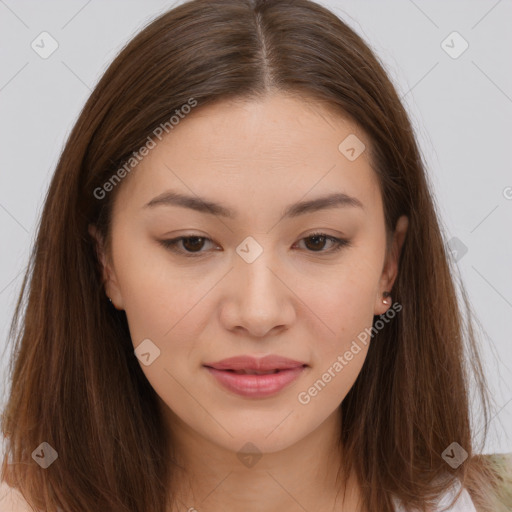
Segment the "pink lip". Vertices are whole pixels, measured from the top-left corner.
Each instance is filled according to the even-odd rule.
[[[238,374],[228,370],[221,370],[206,366],[207,370],[214,376],[219,383],[229,390],[241,396],[255,398],[263,398],[274,394],[280,391],[296,379],[305,370],[305,366],[299,366],[292,368],[281,370],[273,374],[258,375],[252,374]]]
[[[275,355],[270,355],[262,358],[256,358],[249,356],[238,356],[212,363],[208,363],[204,365],[220,384],[229,390],[241,396],[255,398],[263,398],[275,394],[299,377],[308,365],[302,362]],[[259,375],[235,373],[233,372],[243,370],[266,371],[280,370],[276,373]]]

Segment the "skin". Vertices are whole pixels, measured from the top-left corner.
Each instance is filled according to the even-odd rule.
[[[341,426],[339,406],[359,374],[369,347],[360,343],[361,351],[307,404],[299,403],[298,394],[309,389],[349,348],[359,333],[372,326],[373,316],[385,313],[392,303],[382,303],[382,292],[391,290],[398,272],[398,260],[408,225],[406,216],[398,220],[390,253],[386,254],[383,204],[376,176],[370,164],[368,149],[352,162],[337,149],[341,141],[353,133],[369,148],[370,140],[356,125],[303,98],[274,93],[259,101],[218,103],[192,112],[167,135],[119,186],[113,212],[112,249],[107,255],[93,225],[89,230],[96,238],[103,267],[106,291],[117,309],[125,310],[134,347],[149,337],[161,353],[149,366],[140,365],[159,397],[166,420],[177,447],[176,457],[188,473],[179,473],[173,485],[182,503],[173,510],[224,511],[359,511],[360,486],[351,474],[344,503],[335,486],[336,469],[344,460],[335,445]],[[276,353],[310,365],[296,381],[272,397],[258,399],[241,397],[223,389],[202,365],[207,362],[244,354],[259,356]],[[228,219],[176,206],[144,207],[151,199],[169,189],[222,203],[237,212],[237,219]],[[287,204],[341,191],[360,200],[364,208],[332,208],[279,221]],[[178,243],[178,250],[204,253],[200,258],[178,255],[158,242],[180,236],[208,237],[204,243]],[[254,238],[264,251],[253,263],[247,263],[235,250],[248,235]],[[262,456],[252,467],[245,466],[236,455],[248,441],[257,447]],[[351,241],[351,245],[332,253],[333,242],[306,238],[316,231]]]

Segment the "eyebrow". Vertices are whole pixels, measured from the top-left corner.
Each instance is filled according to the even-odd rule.
[[[237,212],[223,205],[207,199],[187,195],[173,191],[166,191],[149,201],[143,208],[152,208],[158,206],[176,206],[191,209],[200,212],[224,217],[229,219],[233,219],[237,217]],[[288,218],[293,218],[302,215],[326,209],[344,207],[352,207],[364,210],[363,204],[356,198],[343,193],[334,193],[323,196],[310,200],[297,202],[286,207],[281,219]]]

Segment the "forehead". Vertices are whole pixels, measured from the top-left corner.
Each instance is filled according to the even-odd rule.
[[[275,94],[260,100],[242,101],[224,101],[201,107],[184,117],[161,141],[155,138],[156,146],[142,160],[119,192],[133,207],[141,208],[154,197],[168,190],[214,199],[233,206],[233,210],[253,211],[259,205],[285,204],[334,192],[341,192],[355,197],[368,206],[378,204],[380,200],[377,180],[369,158],[370,141],[364,132],[354,123],[332,112],[327,106],[308,100],[281,94]],[[354,147],[360,155],[354,159],[347,158],[345,151],[347,144]]]

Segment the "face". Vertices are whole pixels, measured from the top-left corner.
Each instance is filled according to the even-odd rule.
[[[387,254],[382,198],[368,156],[369,138],[355,125],[331,114],[319,105],[279,94],[255,102],[223,102],[194,111],[157,144],[121,185],[114,205],[111,252],[102,255],[106,290],[116,308],[125,310],[134,347],[138,352],[141,367],[169,415],[172,428],[187,430],[235,452],[249,440],[263,452],[275,452],[303,439],[333,416],[361,370],[369,345],[355,339],[372,326],[373,316],[385,313],[391,306],[382,303],[382,292],[391,290],[397,271],[398,256],[407,226],[406,218],[399,219],[391,251]],[[237,356],[263,357],[269,355],[281,356],[301,363],[297,370],[281,369],[280,377],[234,376],[234,371],[211,371],[204,365]],[[349,136],[353,147],[355,135],[367,148],[360,155],[341,144]],[[171,193],[192,197],[194,203],[183,201],[179,205],[164,196]],[[314,201],[332,194],[345,194],[327,204]],[[289,206],[305,202],[305,208]]]

